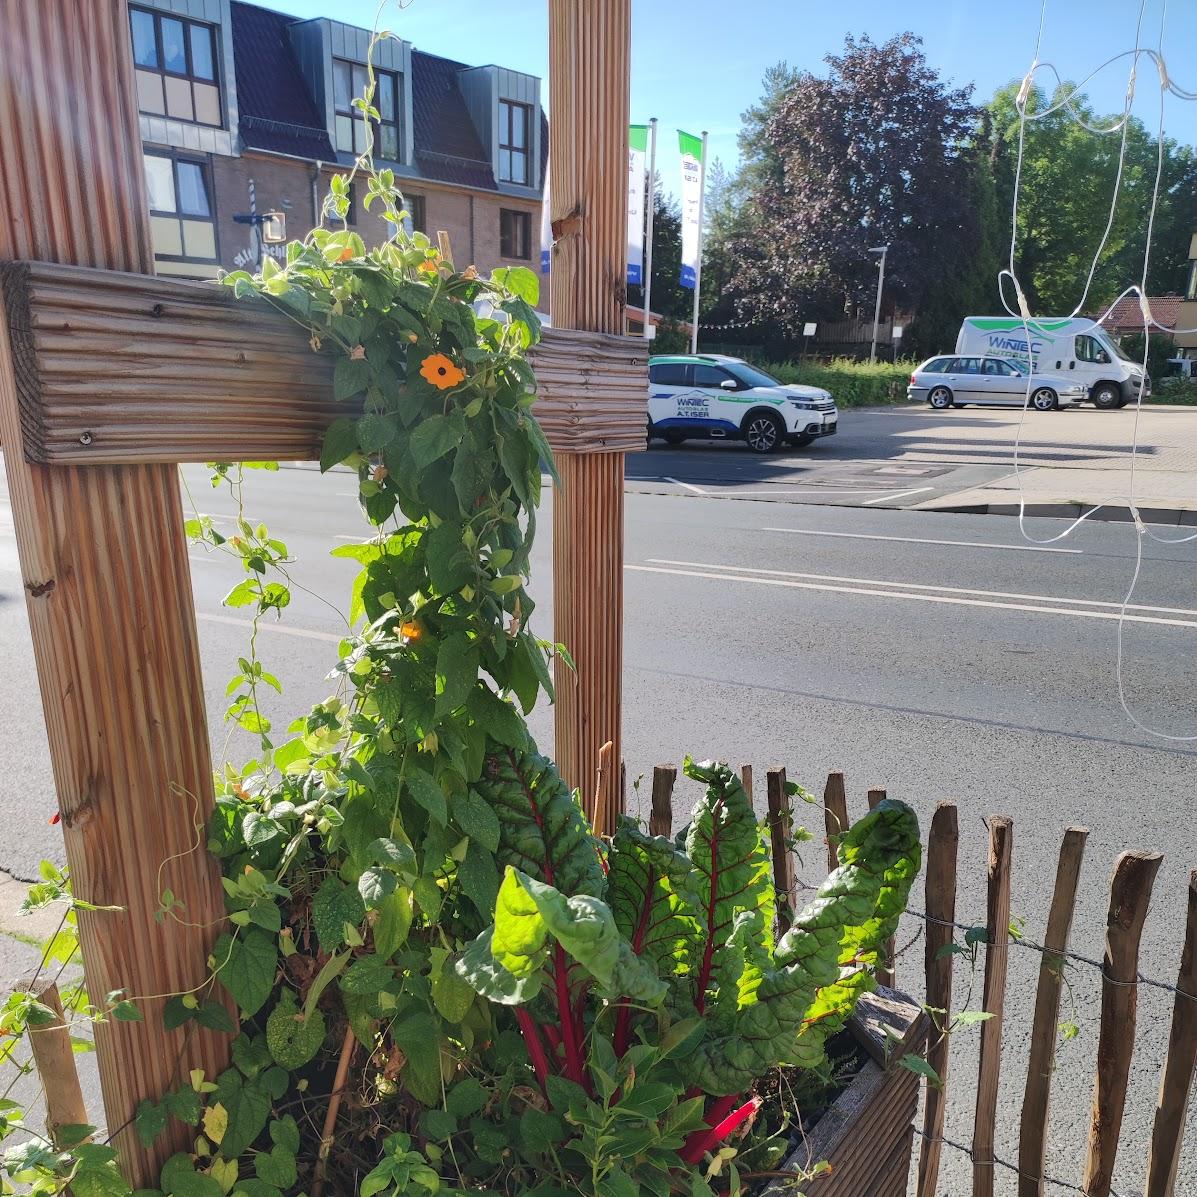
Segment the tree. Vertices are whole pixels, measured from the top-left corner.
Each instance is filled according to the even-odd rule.
[[[1015,270],[1034,313],[1061,316],[1079,308],[1087,313],[1102,310],[1127,287],[1142,281],[1147,222],[1159,164],[1160,186],[1147,281],[1149,293],[1176,293],[1184,288],[1190,237],[1197,228],[1197,163],[1192,150],[1165,138],[1162,148],[1139,120],[1097,115],[1071,84],[1060,84],[1050,100],[1039,87],[1027,94],[1025,125],[1017,106],[1018,84],[998,91],[990,105],[997,153],[1006,159],[1005,175],[1009,182],[1008,212],[1017,198]],[[1021,130],[1022,160],[1016,196],[1013,188]]]
[[[870,304],[876,284],[876,260],[869,248],[888,243],[887,290],[889,301],[905,308],[917,307],[937,278],[938,268],[959,258],[967,227],[969,162],[966,151],[976,112],[970,101],[971,88],[949,90],[927,65],[919,37],[907,32],[878,46],[867,37],[846,39],[844,54],[826,58],[830,69],[826,79],[800,72],[765,106],[771,109],[761,132],[748,134],[753,153],[751,237],[737,243],[738,270],[736,289],[739,310],[797,336],[801,320],[833,316]]]

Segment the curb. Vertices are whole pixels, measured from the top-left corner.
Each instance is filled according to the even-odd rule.
[[[1106,504],[1095,505],[1084,503],[1027,503],[1021,506],[1017,503],[961,504],[954,505],[950,503],[921,506],[912,509],[940,513],[1018,516],[1020,512],[1027,517],[1070,519],[1075,520],[1082,517],[1101,522],[1134,523],[1129,507]],[[1197,528],[1197,509],[1138,507],[1141,522],[1160,525]]]

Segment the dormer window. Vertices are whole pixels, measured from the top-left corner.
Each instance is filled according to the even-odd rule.
[[[214,26],[146,8],[130,7],[130,15],[139,111],[145,113],[215,127],[223,126]]]
[[[529,163],[529,137],[531,108],[527,105],[506,100],[499,100],[499,181],[526,186],[530,184]]]
[[[366,148],[365,118],[352,102],[364,95],[368,80],[366,66],[340,59],[333,59],[334,100],[336,129],[336,149],[359,156]],[[394,72],[376,68],[373,106],[379,111],[380,119],[374,126],[374,155],[383,160],[402,161],[399,127],[401,104],[400,76]]]

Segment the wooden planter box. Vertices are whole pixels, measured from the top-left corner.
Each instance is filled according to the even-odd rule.
[[[848,1028],[870,1057],[861,1070],[818,1121],[809,1136],[781,1166],[782,1170],[808,1170],[825,1160],[832,1169],[802,1186],[803,1197],[906,1197],[920,1080],[918,1075],[897,1063],[908,1052],[919,1054],[925,1049],[930,1021],[917,1003],[897,991],[881,988],[861,999]],[[761,1197],[779,1197],[792,1191],[788,1181],[776,1180],[767,1187]]]

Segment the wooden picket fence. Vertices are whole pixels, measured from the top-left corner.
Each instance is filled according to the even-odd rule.
[[[1127,851],[1118,858],[1111,879],[1104,960],[1095,960],[1068,950],[1087,829],[1072,826],[1064,832],[1043,942],[1010,933],[1014,823],[1004,816],[988,817],[987,903],[983,942],[984,968],[981,1009],[988,1016],[981,1024],[974,1124],[971,1145],[956,1143],[943,1136],[949,1082],[951,1034],[933,1032],[926,1059],[939,1080],[926,1082],[917,1179],[911,1186],[917,1197],[936,1197],[943,1146],[969,1152],[972,1162],[972,1197],[993,1197],[997,1169],[1016,1173],[1018,1197],[1037,1197],[1068,1189],[1092,1197],[1116,1197],[1112,1185],[1134,1049],[1139,987],[1146,984],[1173,994],[1173,1007],[1145,1169],[1143,1197],[1187,1197],[1197,1191],[1178,1178],[1186,1115],[1197,1062],[1197,868],[1192,871],[1187,892],[1186,928],[1176,985],[1143,977],[1138,968],[1140,942],[1161,854]],[[1048,1123],[1065,963],[1091,966],[1101,977],[1100,1020],[1084,1170],[1079,1185],[1047,1175]],[[932,818],[926,846],[923,910],[913,890],[907,914],[924,922],[924,976],[907,986],[918,989],[942,1030],[951,1026],[953,968],[957,933],[980,932],[956,917],[959,836],[956,804],[941,801]],[[1001,1068],[1019,1067],[1009,1055],[1002,1057],[1002,1032],[1010,946],[1039,953],[1040,957],[1020,1119],[1018,1161],[1003,1160],[995,1154]],[[792,813],[784,768],[769,768],[766,774],[767,814],[781,927],[788,927],[800,898],[790,834]],[[829,773],[823,795],[828,870],[835,868],[837,839],[851,825],[843,772]],[[671,834],[676,765],[659,765],[653,770],[648,830],[655,834]],[[895,986],[896,951],[891,939],[878,977],[883,985]],[[753,767],[743,764],[740,778],[751,797],[753,789]],[[885,789],[870,789],[867,794],[869,810],[886,797]]]

